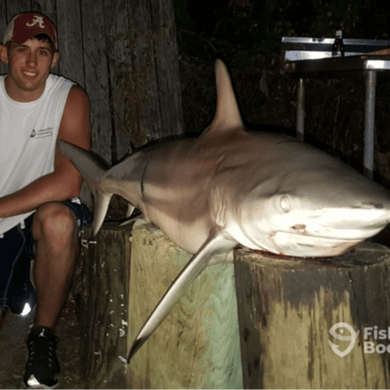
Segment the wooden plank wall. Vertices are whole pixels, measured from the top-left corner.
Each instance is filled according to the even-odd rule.
[[[182,120],[177,48],[173,6],[173,0],[69,0],[0,0],[0,36],[2,37],[6,25],[15,13],[32,10],[43,12],[56,23],[59,37],[60,61],[54,72],[71,79],[84,87],[90,96],[92,108],[93,142],[93,149],[109,162],[114,162],[123,157],[131,148],[130,141],[137,147],[153,140],[182,133]],[[0,68],[1,74],[7,73],[7,68],[1,63]]]

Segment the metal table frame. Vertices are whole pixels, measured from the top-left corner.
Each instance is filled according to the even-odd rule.
[[[297,116],[296,128],[297,138],[303,141],[304,135],[305,112],[304,108],[305,94],[305,79],[314,78],[334,78],[360,76],[364,76],[366,89],[365,102],[364,145],[364,174],[372,180],[374,169],[374,137],[375,115],[375,103],[377,72],[390,70],[390,56],[373,56],[365,54],[369,51],[380,50],[390,46],[390,41],[378,41],[345,39],[344,43],[348,54],[344,57],[332,57],[331,49],[334,39],[300,38],[284,37],[282,41],[282,54],[286,71],[298,77]]]

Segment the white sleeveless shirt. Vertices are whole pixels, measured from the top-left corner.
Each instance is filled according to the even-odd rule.
[[[7,94],[4,83],[5,76],[0,76],[0,198],[19,190],[39,178],[54,171],[54,161],[56,142],[60,124],[68,94],[74,83],[64,78],[50,74],[46,82],[45,90],[40,98],[34,102],[23,103],[12,100]],[[27,213],[7,218],[0,219],[0,235],[16,226],[29,216],[33,211]]]

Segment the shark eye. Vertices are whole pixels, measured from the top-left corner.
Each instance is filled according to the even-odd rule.
[[[280,205],[281,209],[285,212],[288,212],[290,209],[290,202],[288,197],[284,195],[280,199]]]

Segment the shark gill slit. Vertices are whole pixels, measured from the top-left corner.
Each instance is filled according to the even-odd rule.
[[[146,162],[145,167],[142,173],[140,186],[141,190],[141,193],[143,197],[144,195],[144,180],[146,172],[148,166],[148,162],[147,164]]]

